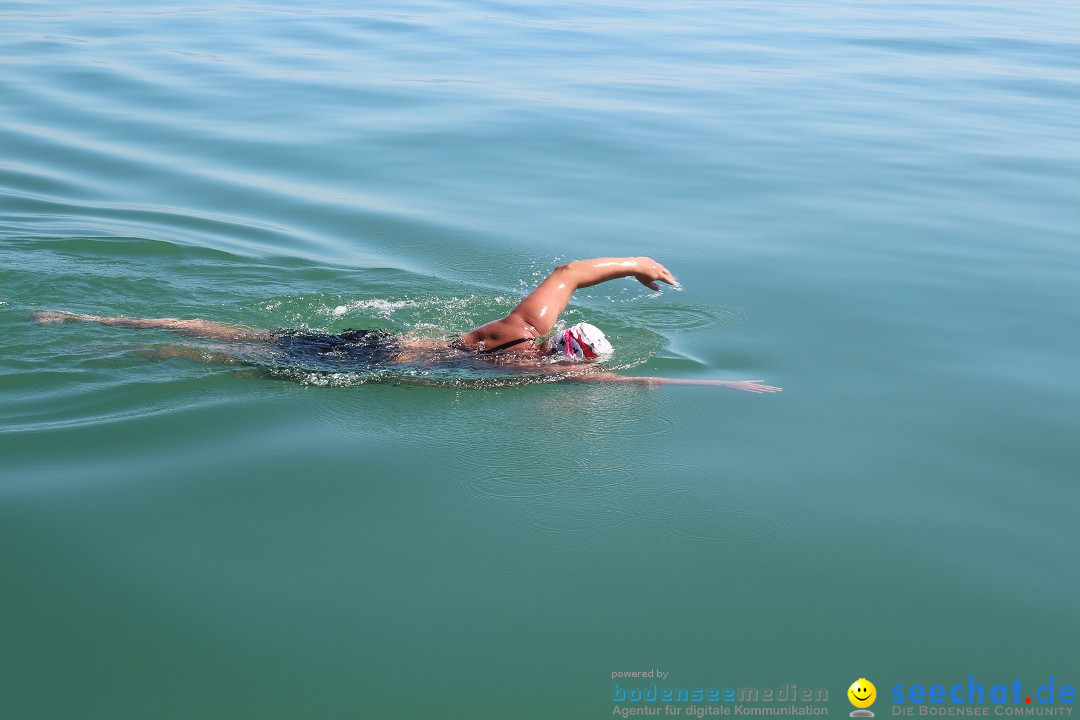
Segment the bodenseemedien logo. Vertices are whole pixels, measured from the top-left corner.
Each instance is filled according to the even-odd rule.
[[[852,683],[847,692],[849,700],[856,709],[850,713],[850,717],[874,717],[874,713],[867,709],[873,704],[876,699],[876,688],[871,682],[864,678],[861,678]]]

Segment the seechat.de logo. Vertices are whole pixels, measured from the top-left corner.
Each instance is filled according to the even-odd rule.
[[[874,713],[867,709],[873,704],[876,699],[876,688],[871,682],[864,678],[860,678],[853,683],[849,688],[847,693],[849,700],[856,709],[850,713],[850,717],[874,717]]]

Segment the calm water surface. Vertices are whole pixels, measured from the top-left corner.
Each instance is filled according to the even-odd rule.
[[[0,714],[14,718],[609,718],[612,671],[662,668],[674,685],[826,686],[832,716],[850,711],[843,692],[859,676],[877,682],[882,714],[893,683],[1080,681],[1078,597],[1080,381],[1080,10],[1074,2],[875,2],[315,3],[273,4],[0,2]],[[621,372],[694,378],[758,378],[786,389],[771,397],[692,387],[658,389],[532,385],[469,389],[451,374],[430,388],[305,372],[287,376],[163,355],[179,340],[166,332],[28,322],[34,309],[184,317],[335,332],[355,326],[451,334],[502,315],[558,261],[604,254],[651,254],[673,269],[685,289],[654,294],[627,279],[578,294],[567,319],[589,319],[613,336]]]

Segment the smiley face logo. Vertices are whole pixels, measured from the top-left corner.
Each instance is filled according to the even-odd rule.
[[[864,709],[873,704],[876,699],[876,688],[872,683],[864,678],[860,678],[851,685],[848,690],[848,697],[853,706],[860,709]]]

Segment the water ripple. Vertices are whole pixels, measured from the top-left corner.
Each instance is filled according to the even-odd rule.
[[[592,548],[582,545],[558,544],[543,543],[532,545],[523,545],[511,544],[470,553],[459,558],[459,562],[465,567],[489,574],[509,576],[545,576],[556,575],[584,569],[598,561],[596,553]]]
[[[777,538],[745,548],[732,556],[731,561],[740,568],[771,574],[813,574],[835,572],[845,568],[852,560],[852,553],[841,546],[806,540]]]

